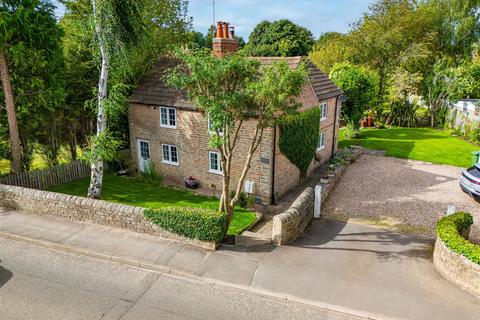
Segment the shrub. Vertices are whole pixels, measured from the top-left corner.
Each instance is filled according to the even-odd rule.
[[[278,121],[278,125],[280,130],[279,143],[280,151],[300,170],[301,178],[305,178],[309,166],[315,156],[319,140],[320,108],[312,108],[312,109],[299,113],[282,116]]]
[[[240,192],[239,198],[238,201],[238,205],[243,208],[247,208],[247,196],[244,192]],[[231,191],[230,194],[231,199],[233,199],[235,196],[235,191]]]
[[[145,209],[144,214],[149,220],[164,229],[189,238],[207,241],[213,241],[218,242],[222,240],[226,230],[226,214],[212,209],[187,207],[163,207],[165,208]]]
[[[358,135],[358,130],[356,130],[354,125],[353,122],[349,121],[344,131],[344,138],[346,139],[350,139],[359,138]]]
[[[459,212],[452,215],[447,216],[438,221],[436,227],[437,235],[445,244],[450,250],[466,257],[473,262],[480,264],[480,246],[472,243],[467,240],[462,236],[473,223],[473,219],[470,213]]]
[[[163,181],[163,177],[162,175],[157,169],[154,162],[149,160],[144,171],[139,173],[139,179],[140,181],[152,184],[159,184]]]

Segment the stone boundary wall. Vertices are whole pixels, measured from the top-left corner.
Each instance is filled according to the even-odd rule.
[[[307,187],[293,203],[290,208],[286,211],[273,217],[272,234],[272,241],[278,245],[284,245],[298,238],[310,224],[314,217],[314,209],[315,195],[313,187]],[[333,189],[346,170],[349,164],[349,163],[336,169],[335,176],[330,179],[329,183],[325,184],[322,184],[321,204],[326,200]],[[350,159],[350,163],[354,162],[360,157],[364,150],[360,148],[354,148]]]
[[[433,257],[434,266],[446,279],[456,284],[465,290],[466,290],[480,298],[480,265],[473,262],[464,256],[448,249],[442,240],[438,237],[437,237],[434,250]]]
[[[303,233],[303,232],[311,222],[314,216],[314,189],[308,186],[297,199],[293,203],[291,207],[286,212],[273,216],[272,237],[272,241],[279,245],[283,245],[295,239]]]
[[[41,215],[49,215],[76,221],[82,221],[99,224],[112,227],[120,228],[141,233],[145,233],[170,239],[210,250],[216,250],[217,243],[186,238],[163,229],[146,219],[143,214],[144,210],[143,208],[87,198],[14,186],[4,185],[0,185],[0,206],[16,209],[25,210]]]

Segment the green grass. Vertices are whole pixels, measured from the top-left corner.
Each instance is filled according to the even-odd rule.
[[[449,135],[442,130],[426,128],[393,128],[389,129],[362,129],[360,139],[345,139],[344,134],[344,130],[340,129],[340,136],[339,147],[347,147],[353,144],[361,144],[364,148],[376,150],[385,150],[387,156],[419,160],[440,164],[446,164],[461,167],[469,167],[471,164],[472,151],[480,150],[480,147],[474,145],[462,139]]]
[[[102,191],[102,199],[108,201],[147,208],[158,208],[171,206],[209,208],[214,209],[218,209],[218,198],[197,195],[191,192],[169,187],[160,186],[143,182],[133,178],[129,178],[112,175],[106,175],[104,178],[104,183]],[[228,234],[234,235],[238,234],[253,223],[256,218],[254,213],[238,206],[235,210],[234,216],[228,231]],[[86,196],[89,179],[80,180],[56,186],[49,189],[50,191],[79,196]]]

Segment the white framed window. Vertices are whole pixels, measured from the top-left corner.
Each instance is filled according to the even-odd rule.
[[[223,170],[222,170],[220,153],[219,152],[209,151],[208,156],[209,154],[209,164],[208,171],[212,173],[219,174],[223,174]]]
[[[215,133],[215,129],[214,131],[211,121],[211,117],[209,116],[208,115],[207,120],[208,130],[210,134],[214,134]],[[220,136],[223,136],[223,128],[219,128],[218,132]]]
[[[326,102],[322,102],[320,105],[320,121],[326,120],[327,119],[328,109],[328,103]]]
[[[325,146],[326,135],[326,131],[321,131],[319,136],[319,140],[317,146],[317,151],[318,151],[322,150]]]
[[[162,144],[162,163],[173,165],[179,165],[179,159],[178,150],[177,146],[174,145]]]
[[[170,128],[176,128],[177,121],[176,116],[176,109],[174,108],[164,107],[160,107],[160,125],[161,127]]]

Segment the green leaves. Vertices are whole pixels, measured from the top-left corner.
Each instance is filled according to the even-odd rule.
[[[88,146],[83,155],[86,161],[92,164],[102,160],[106,161],[110,161],[114,159],[118,148],[122,145],[121,141],[115,139],[109,131],[106,130],[96,135],[92,135],[88,140]]]
[[[300,170],[301,178],[304,178],[311,163],[315,156],[317,146],[319,138],[320,114],[320,108],[314,108],[300,113],[289,115],[285,115],[278,120],[278,125],[280,130],[279,143],[280,151]]]
[[[167,207],[155,209],[145,209],[144,214],[148,219],[159,226],[164,229],[189,238],[207,241],[221,242],[225,233],[227,220],[225,214],[211,209],[187,207]]]
[[[347,101],[342,108],[342,112],[348,121],[350,121],[358,128],[360,120],[368,106],[372,103],[378,92],[378,78],[376,74],[365,67],[357,66],[347,63],[335,64],[330,73],[330,77],[335,84],[341,88],[347,97]]]
[[[306,56],[311,49],[314,43],[313,35],[309,30],[286,19],[282,19],[274,22],[264,21],[258,24],[250,35],[248,44],[244,48],[242,52],[247,55],[252,56]]]
[[[449,249],[466,257],[473,262],[480,264],[480,246],[470,242],[464,238],[462,234],[473,224],[473,218],[471,214],[463,212],[459,212],[452,215],[447,216],[438,221],[436,227],[437,235]]]

